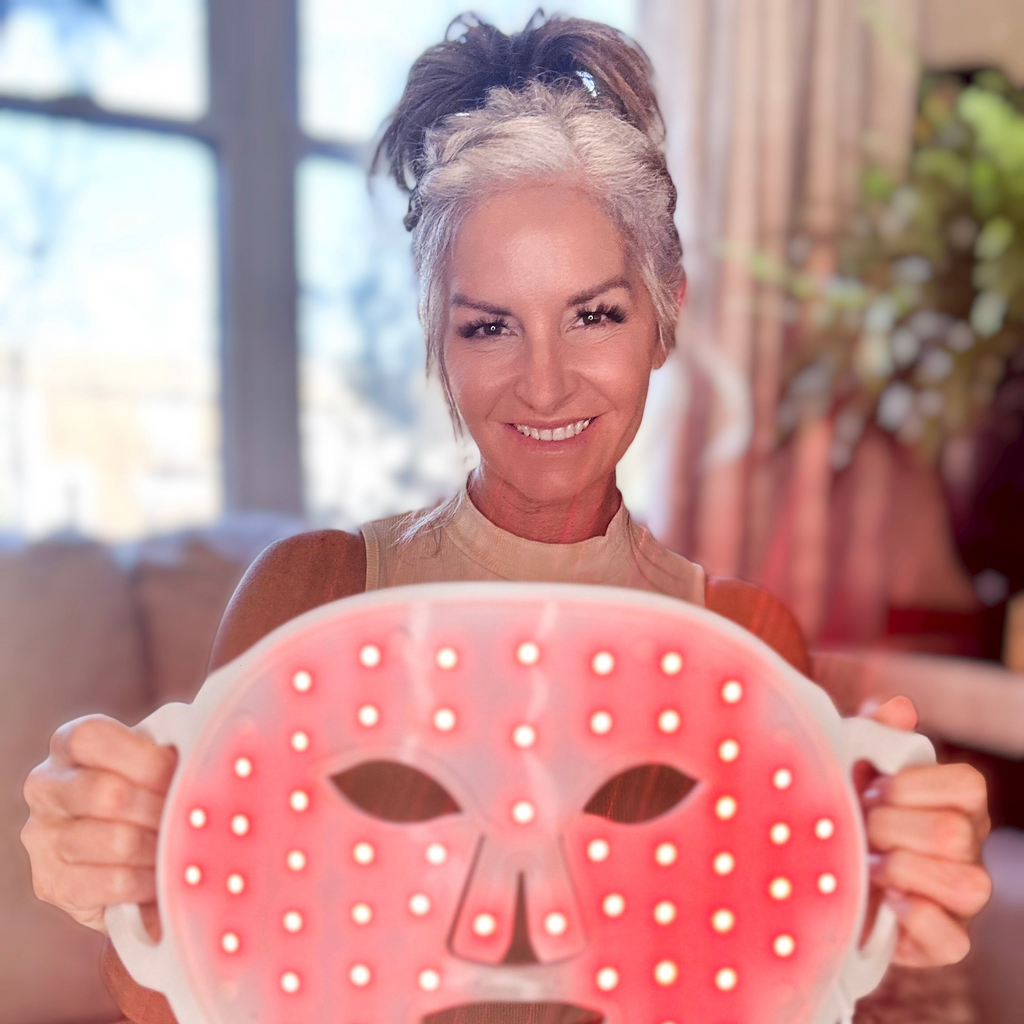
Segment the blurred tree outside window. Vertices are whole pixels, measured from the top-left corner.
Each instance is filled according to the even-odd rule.
[[[88,106],[160,118],[195,119],[206,111],[205,5],[197,0],[80,0],[9,2],[0,3],[0,94],[25,100],[20,109],[0,109],[0,529],[40,535],[66,529],[113,540],[214,519],[221,511],[217,170],[211,148],[190,136],[93,122],[87,117],[51,116],[44,103],[66,97]]]

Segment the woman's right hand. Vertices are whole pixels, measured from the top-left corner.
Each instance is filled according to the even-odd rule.
[[[103,913],[107,905],[132,902],[142,905],[144,918],[152,931],[155,920],[155,862],[157,835],[164,801],[178,759],[174,748],[158,746],[150,739],[105,716],[95,715],[74,720],[58,729],[51,739],[49,758],[31,772],[23,789],[31,814],[20,835],[31,861],[34,891],[38,897],[63,909],[81,924],[105,932]]]

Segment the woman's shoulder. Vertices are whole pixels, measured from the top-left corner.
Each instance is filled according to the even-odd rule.
[[[210,666],[211,670],[232,660],[278,626],[313,608],[363,591],[365,587],[366,553],[362,535],[341,530],[327,529],[306,532],[276,541],[260,554],[243,576],[226,609],[213,645]]]

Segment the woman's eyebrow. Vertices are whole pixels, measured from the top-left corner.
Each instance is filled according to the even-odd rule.
[[[623,276],[616,276],[583,291],[571,297],[566,304],[567,308],[588,302],[605,292],[617,288],[623,288],[632,294],[632,287],[628,279]]]
[[[499,316],[512,317],[511,311],[482,301],[472,300],[460,293],[453,293],[451,300],[451,305],[472,308],[493,315]]]

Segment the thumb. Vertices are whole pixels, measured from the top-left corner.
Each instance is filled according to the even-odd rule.
[[[868,717],[882,724],[904,731],[911,731],[916,727],[918,720],[917,712],[912,701],[904,696],[895,696],[879,706],[870,700],[860,707],[860,715]]]

